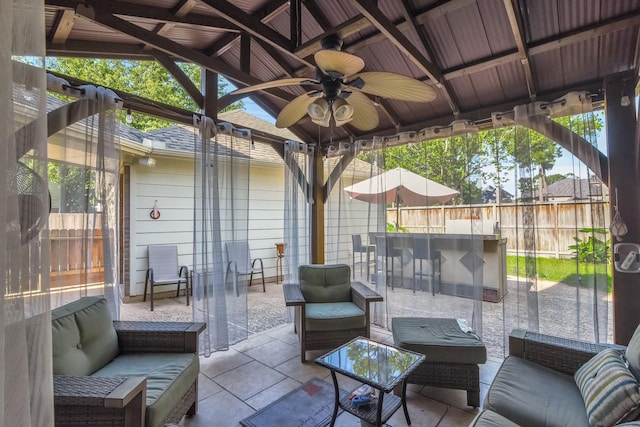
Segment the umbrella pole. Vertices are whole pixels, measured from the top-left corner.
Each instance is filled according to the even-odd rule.
[[[399,232],[400,223],[399,208],[399,204],[400,196],[398,191],[396,191],[395,203],[396,207],[396,219],[395,224],[396,232]]]

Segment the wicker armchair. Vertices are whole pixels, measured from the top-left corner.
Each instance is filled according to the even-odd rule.
[[[56,426],[115,426],[158,427],[170,423],[177,423],[185,415],[194,415],[197,411],[197,373],[188,375],[194,379],[186,381],[169,393],[158,394],[163,376],[167,375],[162,365],[153,364],[161,358],[167,363],[185,367],[182,375],[186,375],[186,369],[198,369],[197,357],[198,347],[198,337],[205,327],[204,323],[176,322],[110,321],[110,316],[102,315],[106,301],[93,297],[88,297],[54,311],[54,337],[59,343],[54,342],[54,409]],[[80,311],[86,325],[104,324],[79,336],[71,319]],[[117,334],[117,345],[111,341],[101,340],[104,335]],[[187,368],[185,360],[191,360],[195,354],[195,364]],[[103,356],[111,353],[115,347],[116,355]],[[95,314],[93,319],[85,313]],[[100,367],[106,358],[109,362]],[[104,326],[107,321],[114,326]],[[72,348],[67,344],[77,342]]]
[[[285,305],[295,307],[295,323],[301,350],[301,361],[306,362],[306,351],[332,349],[341,345],[358,336],[370,337],[370,303],[384,300],[381,296],[360,282],[350,282],[351,271],[349,266],[345,264],[335,265],[304,265],[299,267],[299,276],[300,284],[284,284]]]

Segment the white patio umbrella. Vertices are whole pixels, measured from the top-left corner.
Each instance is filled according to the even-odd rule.
[[[395,203],[398,210],[400,203],[409,206],[425,206],[437,203],[444,203],[459,195],[459,192],[444,185],[423,177],[405,169],[399,167],[344,188],[352,198],[373,203]]]

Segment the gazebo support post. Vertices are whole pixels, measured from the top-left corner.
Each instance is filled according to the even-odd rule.
[[[325,260],[325,231],[324,226],[325,221],[324,208],[325,204],[324,199],[324,159],[320,150],[316,147],[317,151],[314,157],[314,163],[311,172],[310,182],[312,187],[313,204],[311,207],[311,237],[310,241],[311,249],[311,262],[314,264],[324,264]]]
[[[640,189],[638,185],[638,140],[634,95],[637,76],[632,72],[608,76],[605,80],[605,112],[607,139],[607,148],[609,163],[609,195],[615,194],[615,189],[625,196],[619,204],[619,211],[628,228],[628,234],[624,236],[624,241],[640,243],[640,224],[637,219],[640,206]],[[640,320],[640,312],[637,305],[640,298],[640,288],[637,274],[624,273],[613,270],[613,311],[614,343],[627,345]],[[620,102],[625,93],[630,99],[631,103]],[[613,203],[610,203],[610,218],[614,216]]]

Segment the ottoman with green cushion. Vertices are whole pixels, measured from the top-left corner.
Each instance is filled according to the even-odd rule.
[[[395,346],[401,348],[418,352],[426,355],[426,359],[408,378],[408,383],[467,390],[467,404],[477,408],[480,404],[479,364],[486,363],[486,348],[477,335],[471,331],[466,332],[462,330],[456,319],[444,318],[402,317],[392,318],[392,330]]]

